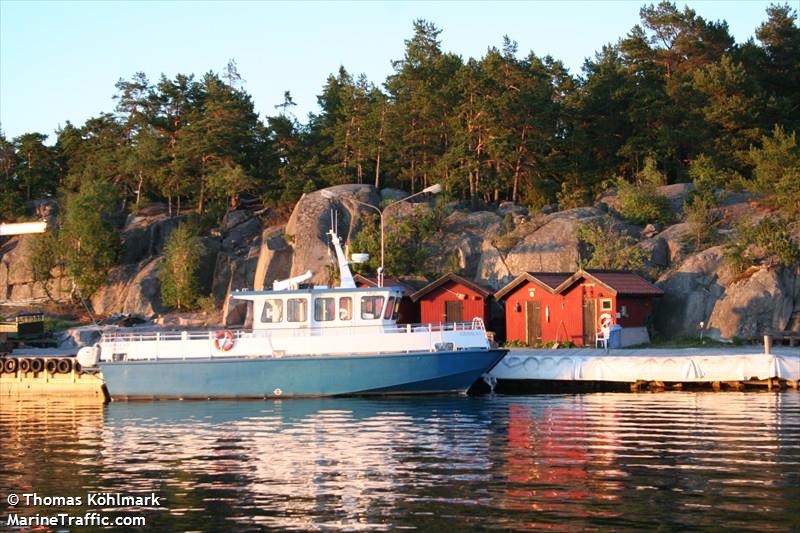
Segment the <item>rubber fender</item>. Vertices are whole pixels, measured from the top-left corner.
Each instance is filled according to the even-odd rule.
[[[45,363],[44,359],[40,358],[32,358],[30,363],[31,371],[37,373],[43,371],[45,367]]]
[[[6,358],[3,364],[3,368],[6,373],[12,374],[16,372],[19,366],[18,359],[9,357],[10,358]]]
[[[57,365],[58,372],[64,374],[71,372],[72,368],[72,365],[70,360],[66,358],[62,358],[58,360]]]

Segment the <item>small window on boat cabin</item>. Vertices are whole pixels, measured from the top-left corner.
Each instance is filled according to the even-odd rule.
[[[339,297],[339,319],[343,321],[348,321],[352,319],[352,297]]]
[[[361,318],[367,320],[380,318],[383,309],[384,297],[382,296],[363,296],[361,299]]]
[[[327,321],[331,321],[335,319],[335,298],[331,297],[314,298],[314,318],[316,322]]]
[[[307,321],[307,300],[303,298],[291,298],[287,300],[287,321],[292,322],[303,322]]]
[[[612,308],[612,300],[610,299],[602,299],[600,300],[601,306],[601,310],[604,311],[610,311]]]
[[[389,319],[392,318],[395,306],[395,297],[391,296],[388,300],[385,311],[384,316],[385,319]]]
[[[264,302],[261,318],[261,323],[274,323],[281,322],[282,318],[283,305],[283,301],[279,299],[269,299]]]

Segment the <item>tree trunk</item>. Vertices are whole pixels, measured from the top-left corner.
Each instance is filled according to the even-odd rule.
[[[375,185],[376,189],[380,189],[380,169],[382,150],[384,138],[384,131],[385,117],[386,107],[382,106],[381,119],[378,137],[378,142],[376,159],[375,174]]]
[[[516,203],[517,199],[521,167],[525,152],[525,141],[528,127],[527,123],[523,128],[518,149],[518,156],[515,165],[513,179],[512,202]]]
[[[139,174],[139,178],[136,191],[136,207],[138,208],[140,204],[141,195],[141,191],[143,183],[144,175],[143,176],[143,171],[140,170],[138,174]]]

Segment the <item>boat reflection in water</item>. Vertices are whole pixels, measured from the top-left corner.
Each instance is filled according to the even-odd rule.
[[[743,530],[786,530],[799,522],[800,394],[786,392],[773,394],[726,393],[596,394],[577,396],[384,398],[364,398],[237,402],[156,402],[138,403],[54,402],[0,399],[0,433],[3,437],[0,482],[2,492],[31,491],[46,495],[71,496],[89,492],[154,493],[166,499],[161,507],[140,510],[153,531],[425,529],[430,530],[494,527],[502,529],[646,529],[657,525],[670,529],[730,527]],[[87,512],[85,506],[68,512]]]

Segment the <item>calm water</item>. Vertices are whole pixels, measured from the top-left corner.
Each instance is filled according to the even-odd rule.
[[[95,510],[105,514],[144,515],[148,531],[384,530],[454,531],[479,529],[528,530],[717,530],[800,531],[800,393],[790,391],[782,393],[690,393],[551,395],[516,397],[446,397],[374,400],[355,399],[230,402],[167,402],[99,404],[74,400],[57,402],[0,399],[0,511],[4,523],[9,512],[53,514],[54,508],[7,506],[7,493],[35,492],[41,496],[85,496],[88,492],[155,493],[165,499],[158,508],[106,509],[94,504],[56,510],[79,515]],[[55,530],[94,531],[92,527]]]

